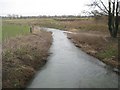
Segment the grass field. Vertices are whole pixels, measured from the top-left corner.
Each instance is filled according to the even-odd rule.
[[[43,27],[53,28],[65,30],[70,30],[74,29],[81,30],[93,30],[106,31],[107,29],[107,22],[98,22],[96,21],[92,18],[87,19],[81,18],[73,18],[75,19],[68,18],[66,19],[62,18],[64,19],[58,18],[30,18],[28,19],[5,19],[4,18],[3,23],[15,24],[26,25],[35,25]]]
[[[2,40],[2,26],[0,26],[0,44]]]
[[[11,37],[15,37],[16,36],[25,34],[29,33],[29,26],[28,25],[24,25],[10,24],[4,24],[3,22],[2,31],[2,38],[3,40],[7,39]]]

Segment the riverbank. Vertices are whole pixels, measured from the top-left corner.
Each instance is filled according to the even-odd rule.
[[[114,39],[109,36],[107,35],[109,34],[104,34],[100,32],[94,31],[80,31],[76,33],[69,33],[67,34],[69,39],[78,47],[80,48],[87,53],[99,59],[103,62],[107,64],[108,65],[113,66],[111,67],[118,68],[120,66],[120,62],[118,62],[118,39]],[[115,70],[117,73],[116,69]]]
[[[49,54],[48,51],[51,45],[52,39],[51,33],[50,32],[40,31],[39,32],[35,30],[35,32],[31,34],[29,34],[25,36],[18,36],[14,38],[12,38],[3,42],[3,47],[2,64],[2,73],[3,75],[2,80],[2,84],[3,88],[25,88],[28,83],[36,72],[41,67],[46,63],[47,58]]]
[[[42,70],[38,71],[34,78],[30,83],[27,88],[29,89],[30,88],[118,88],[118,75],[115,73],[110,70],[112,69],[104,68],[106,65],[102,63],[95,58],[94,58],[75,47],[75,45],[71,42],[67,38],[66,34],[63,33],[66,31],[62,31],[57,29],[49,29],[51,28],[47,29],[47,30],[52,32],[53,36],[53,42],[49,52],[53,54],[49,56],[48,61],[46,65]]]

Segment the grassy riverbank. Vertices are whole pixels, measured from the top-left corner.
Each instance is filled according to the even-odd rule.
[[[99,60],[103,61],[105,63],[113,67],[118,68],[120,66],[120,62],[118,62],[118,39],[116,39],[109,37],[109,35],[101,33],[102,32],[95,32],[91,31],[87,32],[84,31],[83,33],[81,30],[81,32],[74,34],[67,34],[69,39],[78,47],[80,48],[87,53],[95,57],[99,58]]]
[[[29,34],[25,36],[17,36],[17,37],[6,40],[3,43],[3,52],[2,59],[3,67],[2,69],[3,73],[2,82],[3,88],[22,88],[26,87],[26,86],[36,72],[41,67],[46,63],[47,57],[49,55],[48,51],[50,47],[52,40],[51,33],[46,32],[42,31],[37,32],[36,30],[37,33]],[[46,36],[48,37],[45,37]]]
[[[28,18],[24,19],[3,19],[3,24],[6,25],[15,25],[15,28],[18,29],[16,27],[23,26],[24,29],[25,27],[25,34],[29,33],[28,32],[28,26],[37,26],[44,27],[53,28],[70,31],[77,33],[75,34],[68,34],[68,38],[70,38],[75,44],[75,45],[79,47],[87,53],[91,55],[100,59],[100,60],[113,67],[118,67],[120,64],[118,61],[118,39],[112,39],[110,36],[108,31],[107,20],[103,20],[101,17],[101,19],[97,21],[93,18],[55,18]],[[7,55],[11,60],[11,55],[13,54],[15,54],[14,58],[18,57],[16,63],[20,62],[21,63],[19,60],[18,54],[22,55],[24,61],[24,58],[29,58],[31,61],[31,57],[33,59],[31,55],[35,55],[37,53],[33,53],[31,49],[33,48],[31,44],[30,44],[31,46],[26,48],[28,41],[32,43],[35,41],[33,40],[29,41],[29,39],[28,39],[25,41],[19,41],[22,39],[16,38],[18,40],[23,49],[21,50],[20,48],[20,50],[16,48],[15,51],[12,51],[12,49],[9,50],[9,44],[6,44],[7,47],[8,45],[8,51],[6,51]],[[16,82],[20,82],[18,81],[14,82],[11,83],[15,84],[15,87],[19,87],[19,85],[17,86]],[[11,46],[12,44],[13,43],[17,41],[13,39],[14,42],[10,43],[10,42],[5,42],[10,44]],[[25,56],[22,54],[27,53],[28,53],[28,51],[31,53]],[[28,67],[26,67],[30,69],[27,70],[30,70],[34,72],[35,70]],[[4,82],[9,82],[4,85],[10,84],[10,80]],[[21,70],[21,67],[20,67],[16,66],[18,67],[18,71]],[[43,39],[46,38],[47,35],[44,35]],[[34,48],[38,46],[37,42],[36,40],[36,45]],[[37,49],[32,49],[37,51],[34,52],[38,52]],[[12,36],[16,36],[17,34],[13,35],[9,35]],[[44,41],[43,43],[46,45],[47,45]],[[14,46],[17,46],[16,42]],[[30,34],[31,38],[35,35],[31,36]],[[13,61],[12,61],[10,60],[10,62],[15,62]],[[4,35],[5,37],[8,35]],[[4,62],[5,64],[8,62]],[[38,48],[42,49],[41,47]],[[21,42],[23,42],[24,43],[20,43]],[[11,54],[11,50],[12,52],[12,54]],[[38,58],[38,56],[35,57]],[[7,57],[8,61],[9,61],[9,60]],[[22,67],[23,69],[24,67],[24,66]],[[48,49],[49,45],[47,48]],[[43,51],[38,51],[41,52]],[[8,65],[10,66],[9,63]],[[31,75],[32,76],[33,72]],[[6,26],[5,28],[7,28]],[[6,29],[2,29],[4,30]],[[4,32],[6,31],[2,31]],[[6,39],[5,41],[7,41]],[[4,57],[6,57],[5,55]],[[49,39],[48,40],[49,42]],[[17,54],[16,53],[17,51]],[[26,63],[26,60],[25,61]]]

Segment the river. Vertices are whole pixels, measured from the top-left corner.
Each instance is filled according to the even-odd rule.
[[[28,86],[27,88],[117,88],[118,86],[118,75],[109,69],[109,67],[97,59],[85,53],[74,45],[71,41],[67,39],[67,36],[65,32],[57,29],[52,29],[48,28],[47,31],[52,31],[53,41],[51,48],[50,49],[50,53],[53,53],[48,57],[48,61],[46,64],[34,77],[34,78]]]

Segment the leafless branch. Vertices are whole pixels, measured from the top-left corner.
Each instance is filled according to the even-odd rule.
[[[102,1],[103,0],[100,0],[101,3],[107,12],[109,12],[109,11],[105,5]]]
[[[106,12],[101,6],[100,7],[98,3],[95,3],[96,6],[106,14],[108,14],[107,10]]]
[[[118,12],[120,15],[120,1],[117,3],[119,4],[118,7],[119,5],[118,10],[119,8]]]

